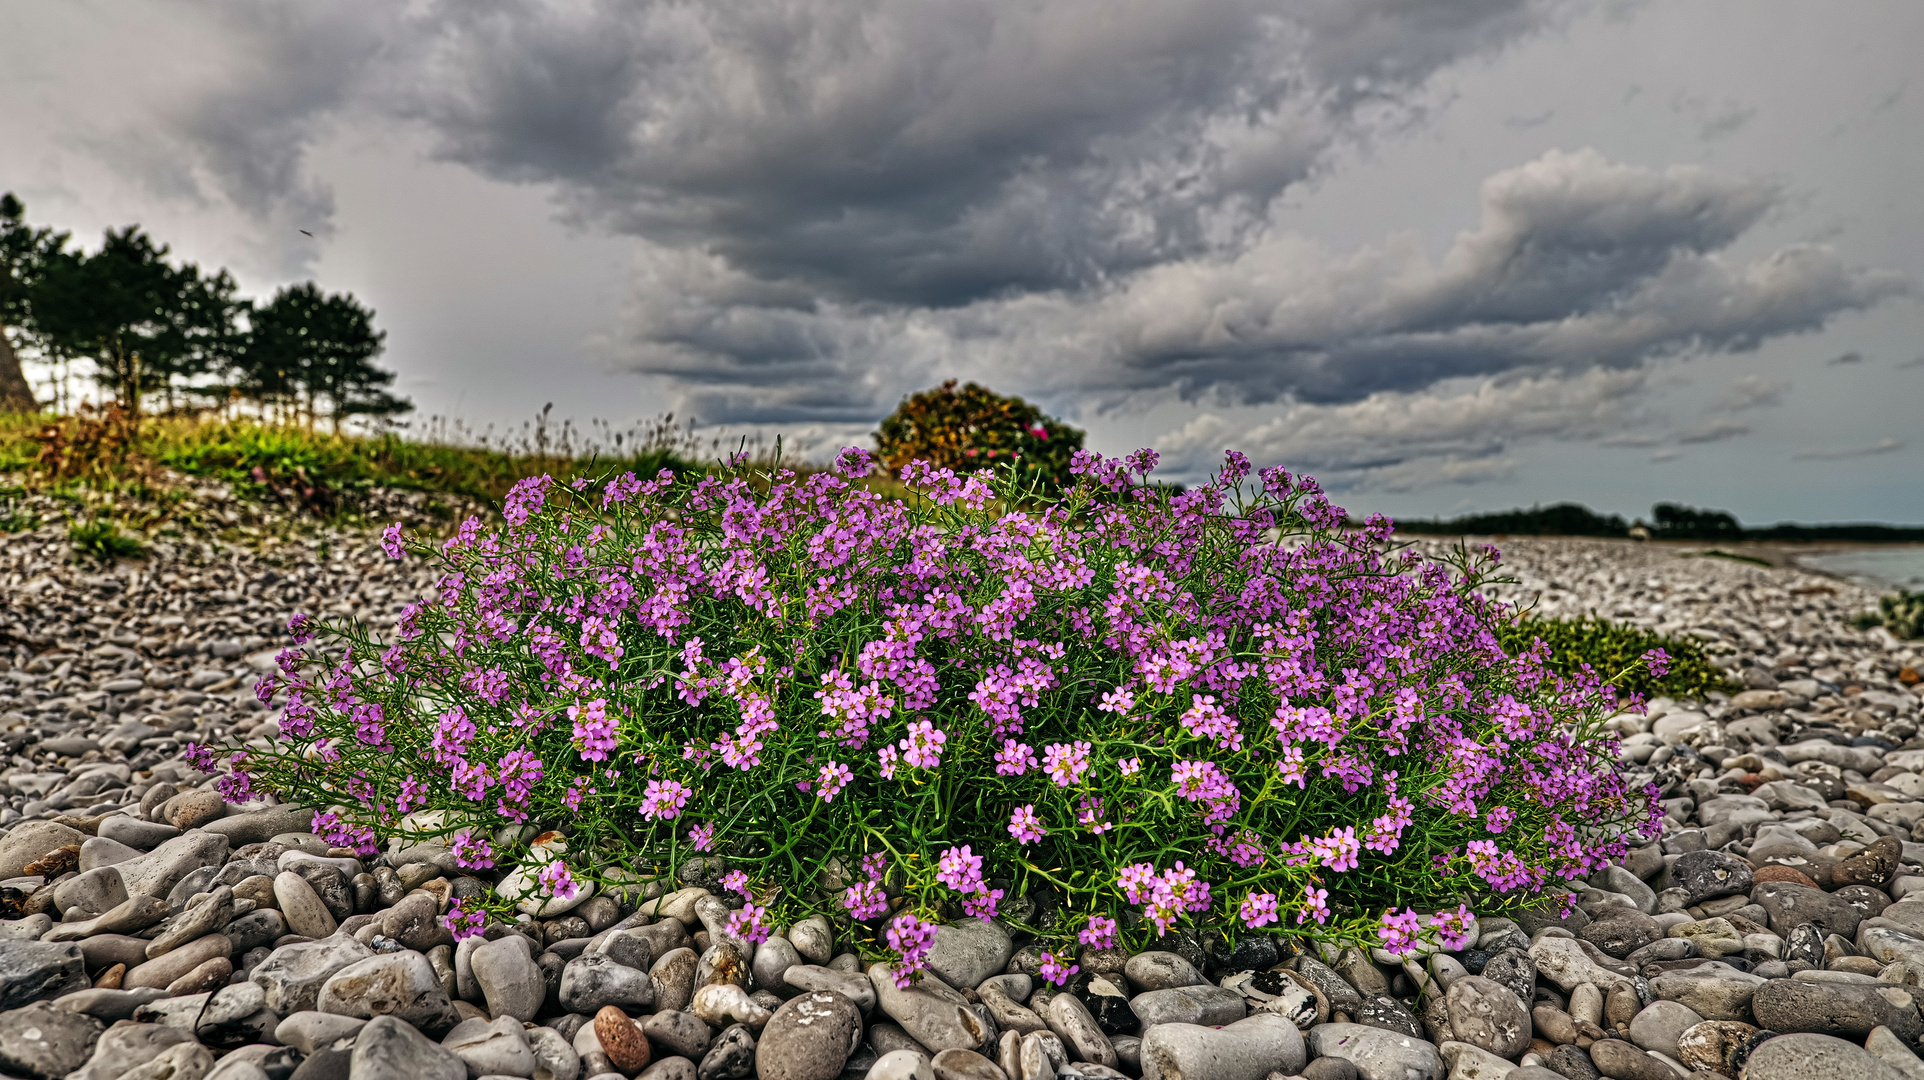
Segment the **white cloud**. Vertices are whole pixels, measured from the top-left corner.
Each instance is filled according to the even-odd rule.
[[[1648,376],[1642,371],[1592,370],[1573,377],[1554,374],[1484,381],[1456,392],[1379,392],[1361,401],[1338,405],[1293,404],[1253,427],[1209,411],[1155,440],[1175,469],[1191,474],[1213,467],[1224,448],[1238,449],[1261,461],[1277,461],[1315,475],[1332,489],[1406,490],[1435,483],[1473,484],[1507,478],[1518,466],[1517,447],[1544,440],[1593,440],[1644,420]]]
[[[1844,460],[1878,455],[1900,451],[1906,447],[1906,441],[1893,437],[1887,437],[1868,444],[1859,446],[1831,449],[1814,449],[1802,451],[1793,455],[1796,460],[1810,460],[1825,461]]]
[[[1712,408],[1732,412],[1762,407],[1780,405],[1792,384],[1787,380],[1779,380],[1756,374],[1747,374],[1733,379],[1731,383],[1712,403]]]
[[[1726,416],[1712,416],[1677,433],[1677,441],[1687,444],[1715,442],[1746,435],[1750,429],[1746,424]]]

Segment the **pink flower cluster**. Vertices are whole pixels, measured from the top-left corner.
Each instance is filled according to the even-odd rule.
[[[1467,897],[1495,910],[1621,855],[1628,835],[1658,819],[1652,792],[1628,790],[1611,747],[1586,720],[1613,706],[1594,680],[1558,678],[1540,652],[1506,656],[1491,630],[1507,614],[1477,588],[1490,564],[1471,554],[1433,562],[1396,548],[1383,518],[1354,527],[1312,480],[1228,454],[1214,479],[1178,490],[1146,484],[1159,459],[1147,449],[1120,459],[1077,454],[1073,489],[1046,499],[917,462],[899,473],[911,496],[893,499],[864,486],[873,462],[849,450],[826,472],[726,470],[704,475],[521,480],[504,500],[502,528],[469,519],[439,548],[409,543],[434,564],[435,588],[406,605],[391,635],[290,618],[296,645],[256,691],[281,706],[282,745],[246,756],[191,746],[185,755],[236,800],[269,793],[339,808],[314,823],[331,844],[366,851],[438,811],[458,865],[472,870],[521,862],[534,827],[565,823],[574,850],[617,851],[628,865],[670,866],[697,853],[722,852],[765,897],[736,914],[742,937],[797,917],[824,895],[886,936],[912,974],[937,903],[992,916],[1007,891],[1062,890],[1060,939],[1116,943],[1129,906],[1160,936],[1182,923],[1313,926],[1388,948],[1465,931]],[[599,873],[547,861],[540,888],[558,897]],[[392,528],[382,542],[397,557],[411,549]]]

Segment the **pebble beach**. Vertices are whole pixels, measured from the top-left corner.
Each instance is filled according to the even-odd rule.
[[[592,898],[456,943],[440,920],[452,901],[484,888],[435,843],[359,857],[310,833],[313,808],[227,803],[182,755],[186,743],[274,739],[277,703],[255,698],[295,610],[383,625],[433,585],[429,567],[385,558],[375,530],[302,526],[202,485],[186,501],[198,525],[113,565],[76,561],[63,524],[0,536],[0,888],[0,1074],[44,1080],[731,1080],[1039,1080],[1056,1077],[1216,1080],[1710,1080],[1924,1080],[1924,824],[1924,742],[1918,727],[1924,644],[1851,628],[1878,593],[1761,550],[1766,566],[1673,544],[1521,537],[1500,542],[1509,578],[1495,593],[1553,617],[1592,613],[1697,640],[1743,690],[1696,700],[1659,699],[1614,720],[1626,769],[1662,792],[1662,837],[1519,918],[1483,918],[1466,948],[1404,957],[1249,933],[1229,947],[1174,933],[1149,952],[1085,948],[1066,987],[1042,981],[1038,949],[1000,923],[964,919],[937,933],[927,977],[907,991],[877,975],[817,916],[753,945],[726,934],[729,907],[712,860],[697,860],[679,879]],[[422,496],[376,493],[373,516],[445,521]]]

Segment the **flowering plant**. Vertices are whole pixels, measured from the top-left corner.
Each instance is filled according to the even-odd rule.
[[[676,873],[691,857],[720,857],[744,935],[821,911],[870,949],[918,966],[936,916],[1002,916],[1069,956],[1076,945],[1141,944],[1180,926],[1316,935],[1400,950],[1469,933],[1473,911],[1501,912],[1623,854],[1627,836],[1658,821],[1653,791],[1628,791],[1602,722],[1617,707],[1610,687],[1549,671],[1545,646],[1510,657],[1492,632],[1510,613],[1479,592],[1497,562],[1492,549],[1427,561],[1392,544],[1383,518],[1353,532],[1313,482],[1230,455],[1212,482],[1181,492],[1148,483],[1153,451],[1113,460],[1078,452],[1071,489],[1043,500],[1016,489],[1013,474],[960,476],[916,462],[900,472],[913,496],[891,500],[863,488],[869,456],[849,449],[830,473],[731,470],[697,479],[524,480],[507,496],[500,528],[471,519],[443,544],[389,537],[440,568],[438,589],[381,638],[355,623],[300,623],[311,643],[283,654],[281,741],[230,763],[230,798],[260,790],[327,809],[314,826],[334,843],[371,852],[383,838],[442,839],[466,868],[489,877],[522,863],[518,881],[557,898]],[[467,903],[463,918],[509,907],[514,895]],[[532,841],[544,829],[565,831],[565,845]]]

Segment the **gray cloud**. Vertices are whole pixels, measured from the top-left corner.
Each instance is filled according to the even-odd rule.
[[[1822,450],[1807,450],[1796,453],[1793,457],[1797,460],[1812,460],[1823,461],[1844,460],[1878,455],[1900,451],[1907,445],[1905,441],[1894,437],[1887,437],[1870,444],[1852,447]]]
[[[1751,429],[1745,424],[1728,416],[1712,416],[1678,433],[1677,440],[1685,444],[1716,442],[1745,435]]]
[[[1734,379],[1712,404],[1712,408],[1733,412],[1761,407],[1781,405],[1791,385],[1788,380],[1778,380],[1755,374],[1748,374]]]
[[[1615,164],[1588,150],[1556,152],[1491,177],[1484,185],[1482,220],[1433,262],[1411,238],[1393,237],[1380,246],[1334,253],[1303,237],[1271,230],[1226,254],[1176,259],[1122,276],[1100,288],[1024,292],[945,309],[882,303],[813,303],[800,287],[757,279],[718,256],[659,251],[647,258],[621,338],[635,369],[708,385],[728,383],[734,419],[834,419],[791,403],[825,385],[850,413],[891,404],[900,392],[944,373],[977,377],[1056,400],[1113,407],[1173,389],[1190,399],[1227,403],[1354,402],[1374,393],[1412,391],[1446,380],[1536,369],[1632,368],[1654,357],[1704,350],[1747,350],[1773,337],[1818,329],[1834,316],[1912,289],[1904,274],[1847,268],[1829,247],[1797,244],[1742,262],[1724,251],[1775,205],[1775,188],[1687,167],[1653,170]]]
[[[1176,470],[1190,476],[1216,465],[1223,447],[1235,447],[1262,461],[1285,461],[1316,476],[1333,490],[1409,490],[1437,483],[1471,484],[1507,478],[1516,469],[1519,446],[1542,440],[1594,441],[1648,420],[1648,373],[1594,369],[1569,378],[1554,373],[1486,380],[1431,392],[1379,392],[1356,402],[1332,405],[1295,403],[1256,425],[1208,411],[1155,440]]]
[[[1804,243],[1741,259],[1730,252],[1783,198],[1774,184],[1685,166],[1657,169],[1612,162],[1593,150],[1553,151],[1487,178],[1479,220],[1434,260],[1412,236],[1338,252],[1276,226],[1278,197],[1326,167],[1333,151],[1423,116],[1436,72],[1562,23],[1567,6],[1548,0],[1473,0],[1453,4],[1324,0],[1281,8],[1254,0],[1048,0],[672,3],[661,0],[589,0],[569,6],[503,1],[354,9],[221,5],[259,55],[174,118],[156,157],[187,147],[229,200],[274,225],[327,215],[327,190],[305,173],[306,146],[340,117],[396,117],[424,132],[436,155],[498,180],[546,185],[575,223],[637,238],[631,299],[604,352],[681,394],[680,412],[713,424],[869,424],[906,392],[954,374],[1024,393],[1073,415],[1177,394],[1210,405],[1347,405],[1454,381],[1634,369],[1655,357],[1754,347],[1913,289],[1904,274],[1848,267],[1831,248]]]
[[[1851,350],[1837,356],[1827,362],[1827,366],[1837,366],[1858,364],[1864,361],[1864,355],[1861,351]]]

